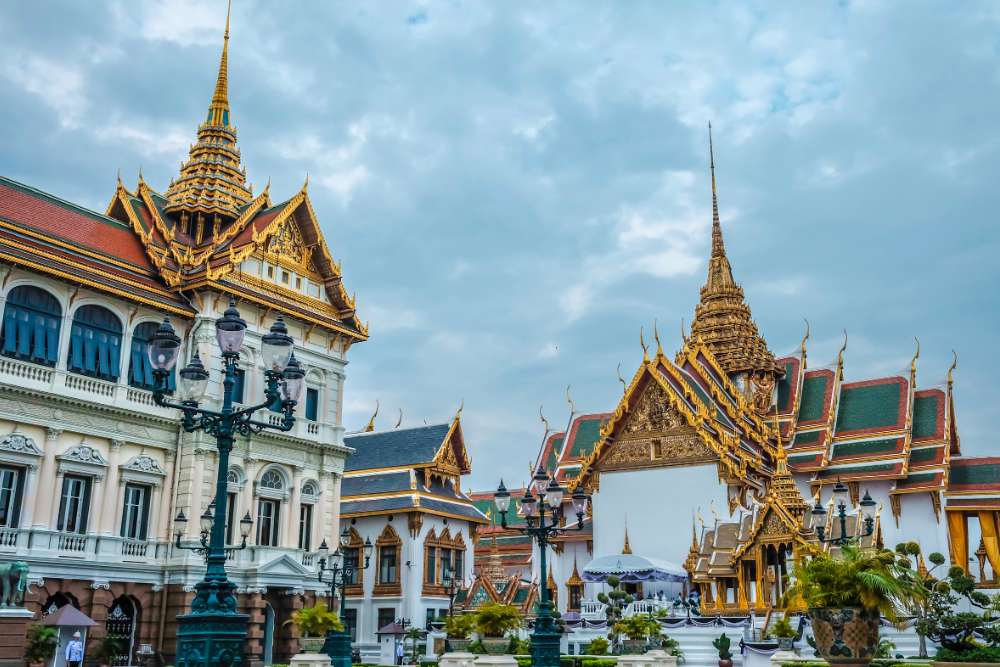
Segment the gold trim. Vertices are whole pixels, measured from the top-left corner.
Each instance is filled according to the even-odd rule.
[[[134,264],[127,263],[110,256],[100,254],[74,245],[59,239],[28,228],[18,226],[5,220],[0,217],[0,227],[4,227],[11,230],[61,247],[75,253],[96,258],[127,269],[144,271],[144,269]],[[126,227],[123,231],[131,231]]]

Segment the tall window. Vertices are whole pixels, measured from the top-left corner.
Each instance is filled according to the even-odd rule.
[[[440,572],[439,581],[443,586],[446,582],[447,577],[452,574],[451,568],[452,550],[443,547],[440,551]]]
[[[312,528],[313,504],[300,504],[299,531],[298,549],[309,551],[311,547],[311,534]]]
[[[305,418],[310,421],[318,421],[319,392],[317,388],[306,388],[305,403]]]
[[[234,382],[232,389],[231,398],[234,403],[244,403],[245,370],[236,368]]]
[[[156,386],[148,353],[148,347],[159,325],[154,322],[147,322],[138,325],[134,330],[130,349],[128,382],[131,386],[151,390]],[[170,393],[175,389],[175,372],[172,368],[167,378],[167,388]]]
[[[377,624],[379,630],[395,622],[396,616],[396,612],[395,608],[378,608]]]
[[[434,547],[428,547],[427,552],[427,561],[425,569],[426,575],[426,583],[431,584],[435,584],[436,568],[436,555],[437,549]]]
[[[86,533],[89,515],[90,493],[91,478],[72,475],[66,475],[63,480],[57,526],[57,530],[64,532]]]
[[[350,571],[350,575],[347,582],[348,585],[357,585],[359,582],[360,550],[358,547],[348,547],[343,550],[344,555],[343,558],[344,567]]]
[[[48,292],[33,286],[20,286],[11,290],[7,298],[0,335],[0,349],[3,355],[50,366],[55,366],[57,360],[61,319],[61,308],[56,298]]]
[[[150,490],[148,486],[135,484],[125,484],[124,503],[121,530],[121,536],[125,538],[143,540],[147,539],[147,530],[149,510]]]
[[[464,549],[455,549],[453,553],[452,565],[453,569],[453,576],[456,581],[456,586],[460,586],[464,580],[464,563],[465,553]]]
[[[278,546],[279,508],[279,502],[271,499],[262,498],[258,500],[257,537],[257,544],[261,546]]]
[[[0,466],[0,527],[18,527],[23,493],[24,475],[24,468],[8,466]]]
[[[568,585],[568,610],[579,611],[581,604],[583,587],[580,585]]]
[[[121,334],[122,329],[120,320],[108,309],[95,305],[86,305],[78,309],[74,315],[71,331],[68,369],[72,372],[117,382],[120,370]]]
[[[238,494],[233,492],[227,493],[226,522],[226,533],[225,537],[226,543],[230,545],[234,544],[233,539],[234,535],[233,531],[235,525],[239,519],[236,516],[236,506]],[[234,471],[230,471],[231,476]]]
[[[344,617],[349,634],[352,642],[357,641],[357,609],[352,608],[344,609]]]
[[[398,583],[397,559],[397,545],[383,545],[379,547],[379,584],[394,584]]]

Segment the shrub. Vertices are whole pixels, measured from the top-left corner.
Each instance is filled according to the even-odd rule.
[[[471,642],[468,648],[468,652],[479,655],[487,653],[481,641],[477,640],[472,642]]]
[[[581,667],[616,667],[617,661],[613,659],[584,659],[581,663]]]
[[[285,625],[295,623],[304,637],[324,637],[331,631],[343,631],[343,626],[337,613],[329,610],[324,602],[320,602],[313,606],[301,609],[294,612],[291,619],[285,622]]]
[[[515,606],[496,603],[487,603],[479,607],[475,614],[475,628],[482,635],[489,638],[497,638],[502,637],[509,631],[519,628],[521,624],[521,613]]]
[[[519,656],[515,657],[518,667],[532,667],[532,660],[530,656]]]
[[[27,636],[27,644],[25,648],[25,660],[28,664],[35,663],[47,663],[54,656],[58,646],[58,632],[56,628],[39,625],[32,625],[28,631]]]
[[[586,654],[599,656],[603,655],[607,655],[611,643],[606,639],[602,637],[597,637],[591,641],[586,650]],[[608,667],[603,665],[592,665],[588,666],[586,659],[582,662],[584,663],[583,667]],[[590,661],[594,663],[599,661]]]
[[[102,664],[111,664],[114,660],[124,649],[124,642],[116,638],[106,636],[100,639],[94,652],[94,657]]]
[[[719,637],[711,642],[716,649],[720,660],[728,660],[732,658],[732,654],[730,650],[731,641],[725,633],[724,633]]]
[[[937,652],[935,660],[941,662],[965,662],[988,663],[1000,663],[1000,648],[991,646],[978,646],[961,650],[954,650],[942,647]]]
[[[780,638],[793,638],[797,636],[797,634],[788,617],[783,617],[775,623],[771,630],[771,634],[775,637]]]
[[[474,614],[456,614],[446,618],[445,623],[445,630],[449,639],[459,639],[457,640],[467,639],[471,634],[475,627],[476,619]]]
[[[659,636],[660,632],[660,626],[652,617],[647,614],[637,614],[617,621],[612,627],[613,631],[618,634],[623,634],[632,640],[638,640],[645,639],[652,636]]]

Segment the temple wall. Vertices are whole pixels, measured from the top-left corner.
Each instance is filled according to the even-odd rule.
[[[713,520],[709,508],[711,501],[722,519],[728,515],[725,485],[720,482],[715,464],[701,465],[600,473],[600,489],[593,497],[594,531],[594,557],[621,552],[627,523],[633,553],[682,565],[687,556],[691,541],[692,516],[698,507],[709,526]]]

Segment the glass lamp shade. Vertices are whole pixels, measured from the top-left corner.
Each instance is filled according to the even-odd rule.
[[[209,376],[208,372],[204,367],[197,352],[188,365],[183,368],[180,372],[180,387],[182,399],[187,400],[200,401],[206,394]]]
[[[834,494],[838,501],[842,501],[846,496],[848,492],[848,487],[844,484],[838,479],[833,489]]]
[[[343,560],[343,550],[338,548],[331,556],[331,564],[336,567],[340,566]]]
[[[869,491],[867,489],[864,495],[861,501],[860,500],[860,505],[865,508],[869,508],[873,507],[877,504],[870,495]]]
[[[269,333],[262,336],[262,356],[266,369],[280,373],[287,365],[293,349],[293,338],[289,335],[283,316],[279,315],[277,319],[270,329]]]
[[[533,517],[537,510],[537,499],[531,494],[530,490],[526,490],[524,495],[521,500],[521,507],[525,516],[528,517]]]
[[[213,506],[209,506],[200,517],[200,526],[201,532],[206,533],[210,532],[214,521],[214,518],[211,510]]]
[[[284,370],[282,376],[284,380],[281,391],[284,400],[297,402],[300,398],[304,387],[305,372],[295,358],[294,353],[290,357],[287,365]]]
[[[345,549],[349,547],[351,540],[351,536],[348,528],[345,526],[339,537],[340,546]]]
[[[324,537],[317,551],[319,555],[322,559],[326,559],[329,554],[329,548]]]
[[[154,370],[169,371],[177,364],[181,340],[176,334],[167,317],[166,316],[154,335],[147,348],[147,352],[151,366]]]
[[[366,559],[370,558],[372,554],[375,546],[371,543],[370,538],[366,538],[363,549],[364,549],[364,554]]]
[[[243,518],[240,521],[240,534],[242,538],[248,537],[251,531],[253,521],[249,511],[247,511]]]
[[[539,496],[543,495],[546,492],[549,481],[549,477],[544,468],[539,466],[533,476],[532,481],[534,489],[534,493]]]
[[[186,531],[188,520],[183,511],[184,510],[180,510],[174,520],[175,530],[177,535],[183,535]]]
[[[219,347],[223,353],[232,354],[238,353],[242,346],[247,326],[246,322],[240,316],[239,312],[236,308],[235,300],[231,299],[228,307],[221,318],[216,321],[216,336]]]
[[[508,512],[511,496],[509,492],[506,488],[502,479],[494,497],[494,500],[497,510],[502,513]]]
[[[557,481],[553,477],[550,481],[545,491],[545,500],[549,507],[554,508],[561,506],[564,494],[564,490]]]
[[[578,514],[583,514],[586,510],[587,500],[587,496],[579,486],[576,491],[572,495],[572,503],[574,512]]]
[[[819,517],[827,514],[825,509],[818,498],[817,498],[811,512],[815,516]]]

